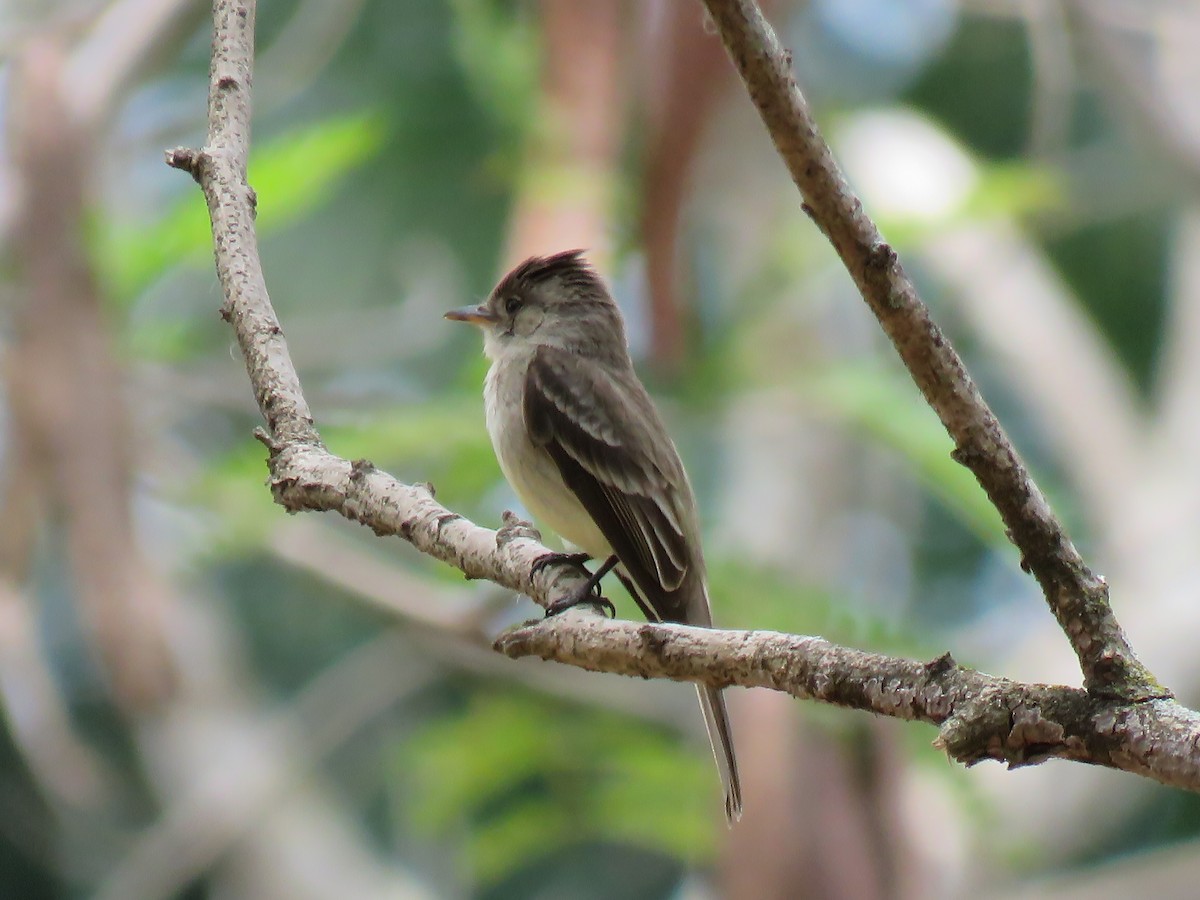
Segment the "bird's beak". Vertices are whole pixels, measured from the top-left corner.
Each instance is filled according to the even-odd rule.
[[[482,326],[483,325],[494,324],[498,318],[484,305],[462,307],[448,311],[444,314],[444,318],[455,321],[460,321]]]

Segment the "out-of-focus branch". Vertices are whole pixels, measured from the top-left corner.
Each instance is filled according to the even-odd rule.
[[[720,47],[705,33],[699,11],[692,5],[669,2],[660,5],[658,29],[647,57],[652,92],[648,103],[646,153],[642,183],[641,235],[645,253],[651,325],[651,362],[664,373],[678,374],[687,358],[689,313],[682,299],[679,258],[681,215],[704,132],[729,77]]]
[[[1070,460],[1070,474],[1094,523],[1119,523],[1127,516],[1130,489],[1145,462],[1147,424],[1132,383],[1107,342],[1048,263],[1015,227],[996,223],[959,229],[932,239],[923,255],[924,262],[952,287],[966,316],[1003,364],[1003,373],[1018,385],[1041,420],[1049,441],[1056,445],[1062,459]]]
[[[253,795],[253,786],[274,776],[287,752],[295,752],[304,734],[278,745],[242,740],[254,715],[240,699],[252,681],[227,652],[218,610],[190,608],[165,583],[140,546],[134,529],[132,470],[133,431],[126,413],[121,367],[111,347],[111,332],[84,239],[89,191],[99,138],[71,103],[66,48],[51,36],[31,39],[14,66],[13,97],[6,120],[21,175],[21,226],[15,255],[23,292],[5,359],[14,449],[25,457],[7,456],[5,462],[25,467],[5,476],[33,475],[34,492],[6,490],[6,533],[0,537],[0,565],[11,582],[24,579],[31,539],[11,517],[31,513],[56,516],[67,545],[78,602],[128,726],[128,737],[140,756],[139,804],[148,786],[168,802],[194,789],[196,777],[233,745],[245,766],[224,782],[234,795]],[[287,818],[267,817],[227,849],[228,864],[213,880],[228,879],[234,865],[240,873],[269,872],[275,888],[290,897],[329,896],[341,889],[354,896],[390,896],[395,890],[392,866],[381,863],[339,809],[339,801],[309,779],[291,790]],[[86,779],[96,774],[80,746],[69,746],[68,717],[38,692],[40,672],[21,671],[23,693],[6,688],[7,711],[25,751],[41,754],[30,766],[44,784],[41,767],[55,767],[59,792],[86,801]],[[5,680],[23,660],[8,642],[3,649]],[[5,639],[29,640],[10,619]],[[160,860],[166,868],[189,860],[171,855]],[[9,595],[0,613],[21,612]]]
[[[1021,11],[1026,27],[1033,80],[1029,145],[1032,154],[1045,158],[1057,155],[1067,146],[1071,119],[1070,115],[1075,69],[1065,11],[1057,2],[1046,3],[1041,0],[1021,0]]]
[[[196,0],[114,0],[91,21],[92,14],[74,13],[56,16],[54,24],[39,22],[34,31],[20,39],[10,35],[8,40],[19,46],[53,32],[65,40],[69,36],[74,44],[62,69],[62,95],[72,117],[84,132],[97,133],[112,115],[114,107],[139,76],[159,61],[169,58],[194,25],[198,24],[202,5]],[[10,235],[17,209],[13,200],[19,192],[18,176],[8,148],[0,147],[0,240]]]
[[[791,59],[753,0],[704,0],[724,42],[788,170],[804,198],[804,208],[829,239],[914,380],[956,444],[954,458],[971,470],[1004,520],[1011,541],[1021,553],[1023,567],[1034,575],[1080,662],[1088,689],[1133,700],[1168,694],[1133,653],[1111,609],[1106,582],[1086,566],[958,356],[933,320],[892,248],[884,240],[841,173],[792,74]]]
[[[587,672],[534,665],[512,665],[491,648],[496,619],[506,614],[499,603],[512,610],[512,594],[496,589],[490,599],[467,586],[455,590],[433,579],[421,577],[395,559],[390,561],[331,534],[334,530],[313,517],[293,517],[281,523],[270,540],[270,548],[282,560],[313,577],[354,594],[376,610],[402,619],[406,627],[424,634],[418,645],[430,660],[490,680],[501,679],[550,696],[612,710],[662,726],[668,724],[692,733],[697,723],[689,707],[680,707],[671,685],[639,683],[620,679],[597,679]]]
[[[203,4],[198,0],[114,0],[102,12],[72,53],[65,72],[72,112],[88,130],[98,126],[140,73],[157,61],[167,58],[180,40],[202,21]]]
[[[620,160],[624,77],[620,61],[624,17],[620,0],[592,0],[586,4],[568,0],[542,0],[539,5],[545,55],[540,80],[538,128],[531,133],[509,227],[505,260],[512,263],[553,246],[586,247],[602,265],[608,260],[612,240],[611,211],[614,204]]]
[[[1191,190],[1193,206],[1180,214],[1170,264],[1172,272],[1157,389],[1160,399],[1160,420],[1155,434],[1156,458],[1146,462],[1146,470],[1164,475],[1163,484],[1173,484],[1173,478],[1183,477],[1183,490],[1194,496],[1200,485],[1193,465],[1172,463],[1178,447],[1186,447],[1195,440],[1196,403],[1200,393],[1200,283],[1195,260],[1198,227],[1194,201],[1200,181],[1200,111],[1195,102],[1194,87],[1200,74],[1200,63],[1194,50],[1200,37],[1200,10],[1194,4],[1168,4],[1147,18],[1135,4],[1071,0],[1068,6],[1085,50],[1102,87],[1116,102],[1116,108],[1126,118],[1125,131],[1150,147],[1158,158],[1181,172]],[[1166,462],[1174,471],[1164,474],[1159,462]],[[1180,505],[1184,517],[1191,506]]]
[[[49,480],[48,462],[35,435],[36,412],[20,396],[28,373],[22,371],[20,351],[16,347],[5,355],[3,371],[10,418],[0,494],[0,640],[0,700],[12,739],[48,802],[64,802],[81,808],[97,804],[108,787],[101,761],[77,735],[71,723],[70,714],[38,639],[34,601],[24,588],[30,573],[37,537],[45,512],[44,492]],[[27,201],[14,210],[24,219],[29,213]]]
[[[287,519],[275,528],[269,541],[270,548],[280,559],[322,581],[352,593],[374,609],[394,618],[402,619],[423,630],[477,646],[486,642],[485,621],[490,616],[489,604],[466,586],[459,588],[448,587],[432,578],[423,578],[396,560],[390,561],[337,537],[325,522],[307,517]],[[486,656],[494,662],[494,653]]]
[[[192,779],[158,821],[139,836],[124,858],[117,862],[95,894],[96,900],[174,897],[278,809],[313,787],[308,782],[322,760],[397,702],[403,694],[419,690],[426,682],[405,659],[403,639],[390,632],[347,654],[314,678],[292,703],[237,741],[222,747]],[[415,880],[402,879],[400,869],[392,869],[387,880],[369,891],[370,896],[403,896],[420,900],[428,894]],[[355,897],[371,879],[366,867],[355,874]],[[350,878],[350,873],[343,871],[333,877]]]
[[[1192,99],[1195,65],[1193,48],[1200,21],[1194,7],[1187,4],[1164,5],[1155,16],[1144,16],[1135,4],[1070,0],[1064,7],[1081,40],[1080,46],[1107,93],[1116,101],[1129,120],[1130,132],[1149,144],[1163,161],[1174,167],[1194,185],[1200,177],[1200,125]],[[1138,65],[1146,45],[1156,46],[1156,55],[1162,57],[1167,40],[1178,41],[1178,56],[1186,60],[1191,72],[1181,74],[1174,84],[1156,83],[1152,69]],[[1160,61],[1159,72],[1167,68]]]
[[[360,19],[365,0],[347,0],[334,4],[321,0],[305,0],[297,5],[286,23],[276,34],[271,47],[262,54],[263,70],[269,74],[269,83],[264,85],[268,103],[274,108],[283,106],[299,95],[325,70]]]
[[[1200,354],[1200,263],[1200,209],[1193,205],[1181,215],[1177,225],[1170,259],[1171,279],[1169,294],[1168,322],[1164,328],[1164,347],[1159,373],[1159,421],[1154,437],[1159,454],[1177,460],[1172,477],[1184,477],[1188,491],[1194,493],[1200,485],[1195,466],[1190,464],[1190,453],[1180,452],[1181,448],[1195,447],[1200,437]]]
[[[65,94],[66,52],[59,41],[47,36],[30,41],[19,66],[13,115],[14,153],[23,188],[18,249],[27,296],[16,313],[16,339],[7,358],[10,402],[23,453],[32,452],[39,463],[33,468],[45,509],[62,523],[81,608],[117,698],[127,711],[144,710],[162,703],[172,689],[173,674],[160,627],[160,586],[135,541],[129,495],[131,472],[119,368],[111,351],[100,295],[85,248],[84,235],[92,133],[77,119]]]
[[[6,575],[0,576],[0,703],[10,736],[42,793],[51,805],[78,808],[96,808],[111,797],[110,771],[74,730],[69,711],[45,656],[41,651],[34,610],[28,597]]]

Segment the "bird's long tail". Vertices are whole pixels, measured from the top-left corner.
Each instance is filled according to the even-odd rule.
[[[727,710],[721,691],[704,685],[696,685],[710,743],[724,791],[726,817],[729,825],[741,819],[742,812],[742,797],[740,781]],[[711,608],[705,584],[700,579],[698,592],[693,595],[694,602],[687,608],[687,614],[677,621],[712,627]],[[625,568],[618,564],[616,574],[649,621],[663,621],[662,615],[645,601]]]
[[[697,689],[713,753],[725,793],[725,813],[730,824],[740,819],[742,812],[742,798],[740,780],[727,711],[721,691],[708,686],[698,685]]]

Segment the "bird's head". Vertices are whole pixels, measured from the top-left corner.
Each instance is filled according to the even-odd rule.
[[[533,257],[520,264],[501,279],[484,304],[448,311],[445,318],[475,324],[483,330],[486,354],[493,359],[514,351],[528,350],[542,344],[556,346],[584,356],[626,358],[627,348],[623,324],[618,308],[600,278],[577,249],[545,257]]]

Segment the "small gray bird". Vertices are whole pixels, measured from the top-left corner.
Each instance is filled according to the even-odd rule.
[[[712,626],[695,499],[678,453],[631,362],[621,314],[602,281],[577,250],[526,260],[503,278],[483,305],[449,311],[445,317],[478,325],[484,333],[484,350],[491,363],[484,389],[487,428],[504,475],[535,519],[547,525],[584,554],[553,557],[601,562],[585,589],[550,611],[555,612],[584,599],[612,567],[649,620]],[[726,708],[720,691],[699,685],[700,702],[725,793],[725,810],[730,822],[741,817],[741,789]]]

